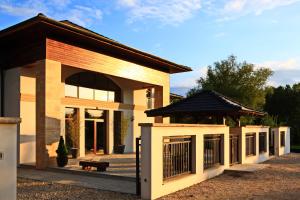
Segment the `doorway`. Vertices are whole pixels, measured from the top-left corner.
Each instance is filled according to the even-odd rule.
[[[92,109],[86,109],[85,112],[85,148],[87,153],[102,154],[106,154],[107,145],[106,142],[106,131],[107,133],[106,124],[106,113],[108,113],[104,110]]]

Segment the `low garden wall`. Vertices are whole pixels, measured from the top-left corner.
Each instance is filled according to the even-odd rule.
[[[221,174],[225,169],[229,167],[229,127],[222,125],[210,125],[178,124],[156,124],[148,123],[139,125],[142,127],[141,144],[141,194],[143,199],[154,199],[179,190]]]
[[[275,150],[275,155],[278,156],[290,153],[290,128],[288,127],[283,127],[283,126],[281,127],[271,128],[271,132],[274,134]]]
[[[20,118],[6,118],[0,117],[0,178],[1,176],[0,183],[0,199],[6,200],[16,200],[17,168],[17,126],[20,122]]]

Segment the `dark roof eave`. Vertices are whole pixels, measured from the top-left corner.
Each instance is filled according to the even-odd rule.
[[[154,117],[159,116],[168,117],[178,115],[210,115],[229,116],[239,116],[246,115],[251,116],[262,117],[266,115],[267,113],[256,111],[235,110],[221,110],[223,111],[218,110],[214,110],[198,111],[165,111],[164,108],[160,108],[156,109],[144,111],[148,117]]]
[[[177,64],[173,62],[169,61],[153,55],[136,49],[122,44],[108,38],[92,32],[85,30],[80,29],[62,22],[57,21],[49,18],[42,14],[38,14],[38,15],[34,17],[12,26],[7,28],[0,31],[0,38],[17,31],[24,29],[40,22],[43,22],[48,24],[49,25],[53,25],[70,30],[82,35],[83,36],[85,36],[99,40],[107,44],[108,45],[121,49],[125,51],[145,57],[146,57],[151,60],[164,64],[169,67],[177,69],[174,73],[181,72],[185,72],[192,71],[192,68],[182,65]]]

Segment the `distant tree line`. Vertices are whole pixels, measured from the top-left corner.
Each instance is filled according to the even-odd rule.
[[[268,86],[267,83],[268,79],[273,75],[273,71],[266,67],[261,67],[259,68],[252,64],[245,61],[243,62],[238,62],[236,57],[232,55],[226,59],[214,63],[213,66],[208,66],[206,77],[201,77],[197,82],[197,86],[188,91],[187,96],[191,96],[203,89],[213,90],[231,98],[247,106],[257,110],[265,111],[269,114],[262,118],[246,117],[241,118],[241,125],[250,124],[260,124],[272,126],[272,127],[280,125],[286,125],[291,127],[291,141],[295,144],[300,144],[300,83],[292,86],[281,86],[276,88]],[[231,126],[235,125],[233,120],[227,118],[227,124]]]

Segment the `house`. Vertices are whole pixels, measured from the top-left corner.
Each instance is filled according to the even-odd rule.
[[[127,46],[80,26],[68,21],[57,21],[40,14],[32,18],[0,31],[1,61],[1,116],[23,118],[18,131],[18,163],[23,164],[33,164],[42,169],[48,166],[56,155],[56,150],[60,135],[65,136],[68,145],[79,149],[79,156],[83,157],[88,153],[98,153],[112,154],[115,145],[125,144],[125,152],[135,152],[135,138],[140,136],[140,128],[138,124],[142,122],[157,123],[168,122],[169,118],[155,117],[147,117],[143,111],[168,105],[170,101],[170,74],[191,71],[191,68],[172,62]],[[75,129],[75,136],[68,133],[70,129]]]

